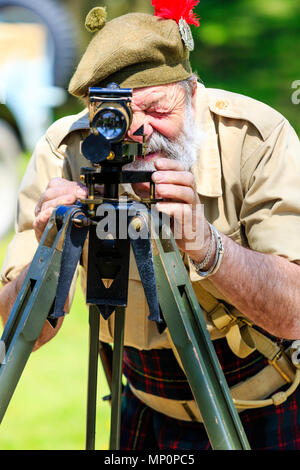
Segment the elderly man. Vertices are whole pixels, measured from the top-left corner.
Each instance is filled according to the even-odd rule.
[[[234,397],[240,400],[260,401],[287,387],[294,374],[292,365],[282,352],[289,342],[300,337],[300,160],[300,147],[297,135],[282,115],[265,105],[247,97],[219,90],[206,89],[192,74],[188,57],[189,39],[180,21],[143,14],[130,14],[107,23],[94,9],[86,21],[93,31],[100,28],[83,57],[70,84],[69,92],[85,100],[89,86],[103,86],[116,81],[120,86],[133,88],[133,119],[128,135],[129,140],[140,140],[134,133],[143,123],[148,145],[146,160],[138,160],[133,163],[134,168],[155,168],[153,180],[156,184],[157,195],[163,199],[156,208],[180,223],[185,209],[183,236],[176,241],[183,254],[222,367]],[[124,392],[121,443],[122,449],[207,449],[209,443],[185,375],[175,357],[167,330],[159,333],[155,325],[147,319],[147,306],[136,267],[133,262],[130,268],[130,283],[125,335],[124,370],[128,383]],[[53,124],[38,144],[22,183],[19,198],[16,234],[9,248],[2,272],[3,287],[0,298],[1,315],[6,320],[46,224],[54,208],[60,204],[71,204],[87,195],[87,189],[80,182],[80,168],[88,164],[81,152],[81,142],[88,134],[88,117],[86,110],[76,116],[69,116]],[[257,409],[238,409],[252,449],[300,449],[300,392],[296,391],[284,402]],[[101,323],[101,340],[112,343],[113,316]],[[56,334],[61,325],[62,319],[54,330],[46,323],[36,348]],[[147,184],[138,184],[128,190],[138,198],[147,190]],[[194,219],[200,204],[204,205],[204,219],[194,227]],[[170,412],[170,403],[178,402],[177,411]],[[82,275],[85,276],[86,258],[84,254]]]

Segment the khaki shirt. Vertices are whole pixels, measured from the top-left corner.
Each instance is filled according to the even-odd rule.
[[[206,218],[220,231],[239,244],[254,250],[283,256],[291,261],[300,263],[300,146],[298,137],[288,121],[280,114],[263,103],[241,95],[221,90],[207,89],[199,83],[197,93],[197,122],[206,135],[193,169],[200,198],[204,205]],[[38,143],[22,182],[19,194],[15,236],[9,246],[2,270],[2,282],[7,282],[15,278],[26,265],[31,261],[37,245],[32,225],[34,218],[34,209],[49,180],[54,177],[63,177],[80,182],[80,167],[90,165],[81,153],[81,142],[88,133],[89,124],[86,110],[77,115],[66,117],[54,123]],[[130,268],[130,281],[124,344],[141,349],[170,347],[166,331],[160,335],[155,324],[147,319],[148,308],[135,262],[133,259]],[[190,274],[192,282],[198,282],[218,299],[223,298],[209,280],[201,280],[192,268]],[[102,321],[101,340],[112,342],[113,316],[107,321]],[[213,339],[218,336],[212,327],[208,325]],[[84,268],[87,253],[84,249]],[[83,270],[83,288],[85,280],[85,270]]]

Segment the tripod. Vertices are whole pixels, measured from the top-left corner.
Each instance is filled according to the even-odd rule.
[[[161,236],[153,240],[153,262],[159,303],[161,311],[181,360],[204,423],[209,439],[214,449],[249,449],[243,429],[206,328],[202,313],[187,274],[176,244],[168,227],[162,227]],[[2,421],[11,398],[31,352],[46,319],[53,322],[53,310],[58,289],[63,254],[64,240],[69,228],[85,216],[80,206],[59,207],[49,222],[15,303],[2,336],[6,349],[5,359],[0,368],[0,420]],[[93,449],[95,441],[95,420],[100,312],[106,316],[109,312],[107,296],[106,302],[99,305],[92,303],[89,308],[90,341],[88,391],[86,448]],[[122,358],[124,330],[125,307],[119,300],[109,307],[115,307],[115,326],[114,339],[112,405],[110,449],[119,449]],[[127,269],[129,249],[125,257],[125,262],[122,269]],[[89,229],[92,244],[97,241]],[[93,295],[93,289],[88,289],[88,295]],[[87,297],[88,304],[94,299]],[[104,291],[106,295],[113,292]]]
[[[106,320],[115,311],[114,346],[112,364],[112,385],[110,449],[119,449],[122,387],[122,365],[125,313],[127,302],[130,253],[132,248],[150,311],[148,319],[160,325],[165,322],[187,377],[213,449],[249,449],[248,443],[213,346],[209,337],[201,310],[170,228],[162,223],[159,227],[158,236],[151,239],[151,219],[148,208],[156,202],[152,171],[123,171],[123,166],[133,161],[135,155],[145,155],[145,139],[143,126],[134,133],[144,141],[129,155],[125,155],[123,141],[131,123],[132,115],[130,100],[132,90],[119,88],[115,83],[106,88],[90,88],[90,115],[91,133],[82,144],[82,150],[86,158],[92,162],[93,167],[81,168],[81,178],[88,189],[88,197],[73,206],[60,206],[52,214],[14,305],[2,336],[6,351],[4,360],[0,367],[0,418],[1,422],[30,354],[46,320],[55,325],[59,317],[64,315],[64,306],[75,271],[81,256],[84,243],[88,236],[87,301],[89,308],[90,345],[89,350],[86,449],[95,449],[95,425],[100,321],[102,317]],[[119,184],[148,182],[150,186],[149,199],[143,200],[147,208],[146,212],[141,209],[141,205],[131,199],[123,203],[119,198]],[[115,228],[107,230],[105,236],[99,235],[99,227],[105,219],[104,209],[112,209],[116,222]],[[103,196],[98,197],[95,185],[104,185]]]

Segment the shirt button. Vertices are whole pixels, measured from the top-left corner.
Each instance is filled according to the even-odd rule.
[[[216,102],[216,107],[219,109],[226,109],[228,107],[228,103],[227,102],[223,100],[220,100]]]

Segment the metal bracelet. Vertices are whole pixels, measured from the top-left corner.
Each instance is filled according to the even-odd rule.
[[[210,276],[216,273],[218,270],[221,264],[222,259],[224,254],[224,247],[223,243],[222,238],[219,232],[212,226],[212,229],[216,237],[217,243],[216,253],[214,266],[209,274],[209,276]]]
[[[208,251],[205,257],[201,263],[197,264],[197,269],[203,269],[208,263],[212,254],[214,246],[215,238],[212,228],[210,224],[208,224],[209,226],[211,238],[210,237],[210,242],[209,246]]]
[[[211,231],[216,244],[216,249],[214,261],[212,266],[209,270],[205,271],[201,271],[201,264],[197,264],[191,259],[192,264],[193,264],[198,275],[204,278],[206,278],[216,273],[218,270],[220,266],[224,252],[224,248],[221,236],[218,231],[217,231],[213,225],[209,224],[210,226]]]

